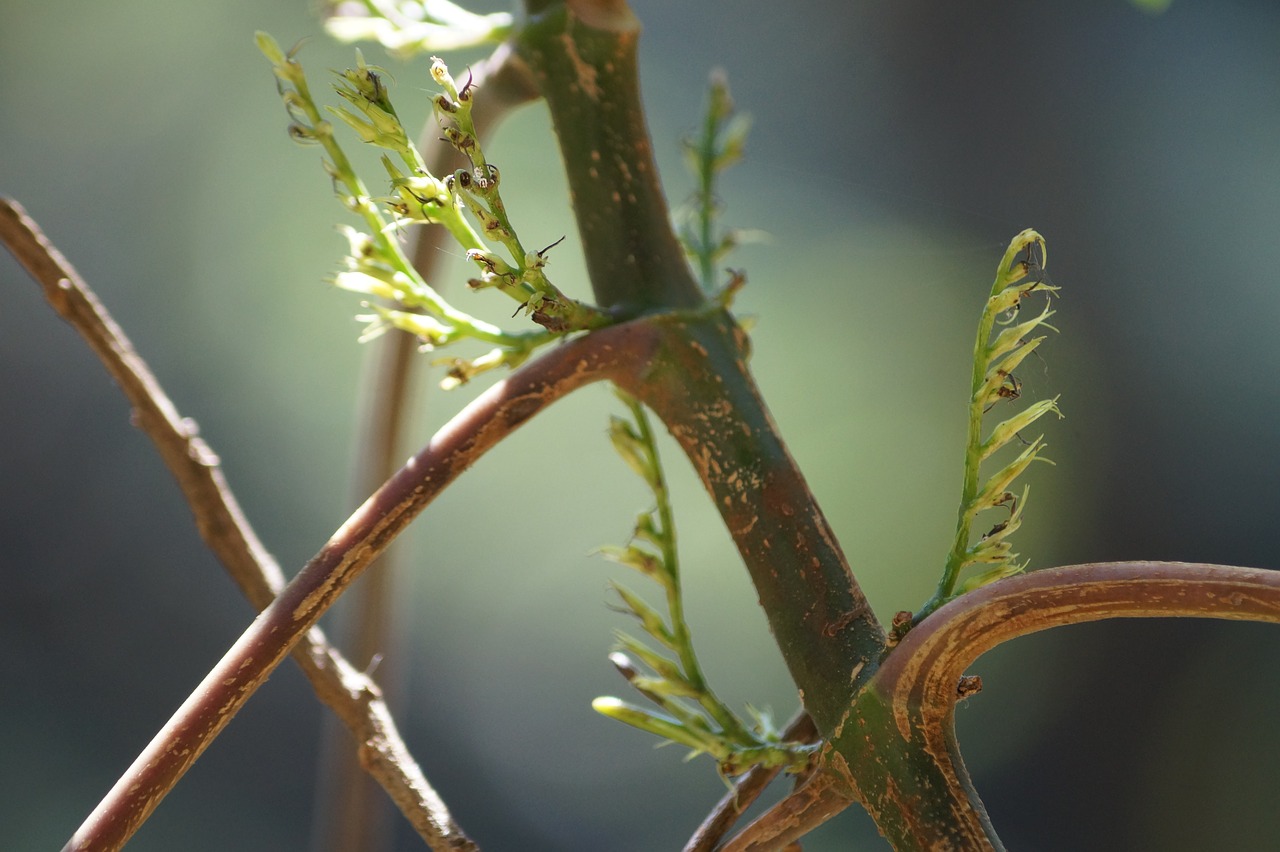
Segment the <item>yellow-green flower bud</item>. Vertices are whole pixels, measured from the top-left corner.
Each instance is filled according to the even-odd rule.
[[[458,90],[455,82],[443,60],[438,57],[433,56],[430,68],[430,74],[437,84],[443,87],[451,99],[457,101]]]

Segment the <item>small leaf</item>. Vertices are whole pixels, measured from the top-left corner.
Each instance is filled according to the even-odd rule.
[[[285,54],[275,39],[269,34],[263,31],[257,31],[255,34],[255,41],[258,48],[271,63],[277,66],[285,64],[286,60]]]
[[[602,697],[594,699],[591,706],[597,713],[656,735],[670,741],[693,749],[694,755],[706,752],[714,755],[718,752],[724,754],[729,750],[707,732],[692,729],[672,716],[632,705],[613,697]]]
[[[961,594],[975,590],[998,580],[1017,575],[1025,572],[1026,564],[1018,564],[1008,563],[993,568],[975,575],[966,580],[960,587]]]
[[[676,644],[670,631],[661,615],[650,605],[635,593],[620,584],[615,582],[610,585],[630,610],[640,621],[645,630],[652,636],[668,648],[676,650]]]
[[[651,677],[640,675],[633,680],[633,685],[642,692],[650,693],[667,698],[691,698],[696,699],[702,694],[699,690],[682,679],[670,679],[659,677]]]
[[[988,364],[992,364],[1002,355],[1015,349],[1038,327],[1045,324],[1047,319],[1056,312],[1046,306],[1042,313],[1033,319],[1012,327],[1003,330],[987,348],[985,355]]]
[[[1016,261],[1019,254],[1026,250],[1029,245],[1036,244],[1040,249],[1040,264],[1042,268],[1047,265],[1047,248],[1043,237],[1033,229],[1026,229],[1013,238],[1002,259],[991,291],[992,295],[996,294],[1024,276],[1025,272]]]
[[[1049,412],[1056,413],[1061,420],[1062,416],[1056,404],[1058,397],[1052,399],[1039,401],[1018,414],[998,424],[992,431],[989,437],[981,446],[980,459],[984,460],[1011,441],[1024,429]]]
[[[1010,483],[1025,471],[1033,461],[1043,461],[1052,464],[1050,460],[1041,456],[1040,452],[1046,447],[1041,437],[1037,438],[1011,463],[987,480],[979,494],[972,503],[972,511],[976,512],[997,505],[999,499],[1007,489]]]
[[[652,463],[649,458],[646,446],[634,430],[629,421],[615,416],[611,416],[608,430],[610,439],[617,453],[635,473],[652,486],[654,474]]]
[[[750,114],[740,113],[733,116],[721,131],[719,142],[719,150],[713,162],[713,169],[720,172],[741,159],[745,146],[745,141],[750,129],[752,121]]]
[[[1007,386],[1014,371],[1026,357],[1038,348],[1039,344],[1045,340],[1045,335],[1031,339],[999,361],[990,363],[985,381],[974,396],[974,401],[985,408],[1005,397],[1000,393],[1000,389]]]
[[[596,551],[611,561],[631,567],[650,577],[661,577],[665,572],[665,568],[660,557],[634,546],[621,547],[613,546],[603,546]]]
[[[683,675],[677,663],[649,648],[639,640],[623,632],[619,631],[614,634],[619,647],[638,658],[641,662],[661,677],[679,680],[683,680]]]

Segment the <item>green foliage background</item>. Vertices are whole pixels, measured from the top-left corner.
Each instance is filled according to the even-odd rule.
[[[737,304],[757,316],[755,368],[778,421],[882,617],[919,605],[935,584],[955,520],[972,330],[1003,247],[1024,226],[1046,234],[1062,330],[1021,376],[1038,397],[1061,393],[1066,420],[1048,426],[1054,468],[1039,468],[1019,548],[1035,567],[1112,558],[1167,558],[1278,566],[1277,474],[1280,169],[1280,10],[1268,2],[1179,3],[1155,18],[1121,2],[948,4],[741,1],[728,14],[716,5],[636,0],[654,144],[673,200],[693,189],[680,164],[677,137],[696,128],[708,68],[725,66],[739,106],[756,117],[747,160],[723,185],[728,223],[770,231],[773,242],[737,253],[751,280]],[[269,71],[252,44],[253,30],[310,39],[302,54],[312,72],[348,65],[352,51],[329,43],[305,4],[9,1],[0,7],[0,192],[19,198],[89,280],[217,451],[251,519],[287,569],[296,570],[343,520],[360,361],[351,297],[321,283],[344,251],[318,153],[290,145]],[[418,525],[403,607],[411,637],[400,679],[411,746],[465,827],[488,848],[644,850],[677,846],[722,789],[708,761],[681,767],[677,754],[591,712],[590,698],[624,689],[603,657],[619,619],[602,605],[612,567],[588,552],[624,540],[647,495],[613,455],[604,432],[612,397],[596,387],[558,405],[465,476]],[[33,849],[59,845],[253,615],[199,543],[177,492],[97,365],[6,255],[0,266],[0,755],[0,848]],[[1013,849],[1267,849],[1279,833],[1277,632],[1260,625],[1143,623],[1075,628],[1026,640],[979,661],[987,689],[959,712],[961,739],[996,826]],[[294,670],[283,668],[138,834],[130,849],[296,849],[305,846],[321,709]],[[709,677],[726,699],[791,711],[795,700],[743,569],[692,475],[669,446],[692,623]],[[550,270],[573,295],[587,295],[546,115],[535,106],[515,115],[493,147],[513,219],[543,244],[569,233]],[[426,117],[426,63],[404,66],[369,52],[393,71],[401,112]],[[868,820],[852,815],[823,830],[809,849],[877,848]],[[430,391],[417,433],[423,438],[469,395]],[[510,306],[450,287],[461,307],[498,320]]]

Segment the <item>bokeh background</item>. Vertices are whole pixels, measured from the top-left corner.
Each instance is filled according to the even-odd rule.
[[[1279,567],[1280,343],[1280,8],[1268,0],[1177,1],[1159,17],[1119,0],[1042,3],[632,0],[646,27],[641,49],[650,125],[671,200],[690,193],[677,142],[697,125],[708,70],[726,68],[739,107],[755,116],[747,161],[724,178],[726,222],[772,235],[730,259],[750,275],[738,308],[756,316],[754,368],[773,411],[882,619],[930,594],[955,522],[972,329],[1004,245],[1028,225],[1046,234],[1061,332],[1022,371],[1029,396],[1060,394],[1065,420],[1045,424],[1056,467],[1037,468],[1020,547],[1035,566],[1149,557]],[[308,3],[8,0],[0,4],[0,191],[21,201],[97,290],[186,415],[196,418],[260,534],[290,573],[315,551],[355,505],[347,486],[362,359],[353,297],[323,283],[345,248],[332,225],[344,220],[313,150],[291,145],[270,72],[251,39],[262,28],[287,45],[308,36],[302,56],[316,84],[353,54],[325,38]],[[606,580],[620,571],[589,552],[624,540],[647,495],[610,451],[604,428],[615,401],[599,386],[559,404],[481,462],[417,522],[399,597],[406,639],[394,682],[409,743],[465,828],[487,849],[676,849],[723,789],[711,766],[592,713],[592,697],[625,692],[604,657],[622,617],[606,609]],[[6,254],[0,273],[0,849],[56,849],[253,615],[199,541],[179,493],[98,364]],[[1280,630],[1259,625],[1145,620],[1063,629],[998,648],[975,665],[987,688],[959,710],[960,737],[977,785],[1011,849],[1273,849],[1280,840]],[[139,832],[131,850],[307,849],[323,708],[286,663]],[[789,715],[797,702],[745,574],[686,462],[669,447],[693,625],[709,674],[727,698]],[[532,105],[510,119],[492,149],[515,221],[539,244],[569,234],[550,270],[564,289],[587,294],[557,154],[543,109]],[[812,850],[884,848],[866,817],[849,812],[812,837]],[[393,72],[401,111],[425,119],[427,69],[366,52]],[[423,376],[419,442],[469,397],[430,390],[440,376]],[[500,318],[511,309],[495,295],[459,292],[464,270],[452,257],[442,280],[465,309]],[[421,848],[403,828],[398,849]]]

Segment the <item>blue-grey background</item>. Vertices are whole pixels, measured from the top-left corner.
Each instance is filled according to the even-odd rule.
[[[754,368],[777,419],[882,619],[930,594],[954,525],[973,325],[1005,244],[1028,225],[1047,236],[1061,332],[1022,371],[1029,396],[1060,394],[1066,420],[1045,424],[1056,467],[1037,468],[1020,548],[1036,566],[1150,557],[1280,567],[1277,509],[1280,339],[1280,8],[1270,2],[1179,0],[1155,18],[1120,0],[989,3],[633,0],[646,29],[641,48],[650,125],[670,198],[690,192],[676,141],[696,126],[709,68],[726,68],[739,106],[756,118],[747,161],[724,178],[727,222],[772,234],[729,260],[750,274],[738,308],[756,317]],[[185,413],[198,421],[262,538],[292,573],[344,519],[361,360],[353,298],[322,283],[344,250],[333,224],[344,220],[313,150],[291,145],[273,81],[251,35],[265,28],[287,45],[302,37],[315,88],[353,55],[325,38],[308,3],[10,0],[0,3],[0,191],[21,201],[97,290]],[[620,573],[589,551],[624,539],[647,496],[610,450],[603,426],[616,404],[601,386],[567,399],[486,458],[416,524],[401,599],[407,638],[400,690],[409,743],[465,828],[488,849],[676,849],[723,789],[711,766],[592,713],[591,697],[624,693],[603,656],[623,618],[605,608],[607,579]],[[180,495],[99,366],[8,256],[0,258],[0,849],[56,849],[253,615],[200,544]],[[1006,843],[1020,849],[1273,849],[1280,834],[1279,631],[1262,625],[1145,621],[1067,628],[1002,647],[976,664],[987,689],[959,709],[959,733],[977,785]],[[283,666],[136,836],[131,850],[306,849],[322,710],[292,665]],[[687,464],[670,451],[692,618],[708,671],[727,699],[790,714],[796,700],[747,578]],[[587,295],[557,154],[544,111],[535,105],[512,117],[492,149],[515,221],[535,244],[570,234],[549,271],[566,290]],[[883,848],[866,817],[850,813],[817,834],[806,849]],[[402,112],[425,118],[427,69],[366,52],[392,71]],[[463,268],[452,260],[442,280],[463,308],[502,318],[511,305],[460,291]],[[418,442],[469,397],[428,393]]]

